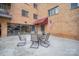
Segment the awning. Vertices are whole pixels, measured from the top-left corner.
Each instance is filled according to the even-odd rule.
[[[48,17],[43,17],[45,18],[37,19],[34,23],[34,25],[44,25],[48,23]]]

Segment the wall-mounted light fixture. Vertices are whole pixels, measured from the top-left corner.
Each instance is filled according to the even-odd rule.
[[[50,25],[52,23],[51,19],[50,21]]]
[[[27,22],[28,21],[25,21],[25,25]]]

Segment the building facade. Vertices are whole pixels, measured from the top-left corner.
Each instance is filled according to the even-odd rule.
[[[79,24],[79,19],[78,21],[79,17],[79,10],[78,6],[79,8],[79,3],[73,3],[65,4],[67,3],[63,3],[61,4],[54,4],[53,7],[50,3],[51,7],[50,5],[48,12],[49,12],[49,18],[48,16],[49,24],[50,28],[49,31],[51,34],[60,36],[65,37],[72,38],[79,39],[79,26],[78,28]],[[51,11],[52,11],[52,12],[51,13]],[[51,29],[51,30],[50,31],[50,29]]]
[[[26,32],[30,32],[33,25],[33,23],[34,17],[33,19],[34,15],[37,15],[38,12],[37,11],[36,7],[33,7],[36,5],[34,5],[30,3],[31,4],[23,3],[24,4],[19,3],[15,4],[17,3],[12,4],[2,3],[0,5],[0,36],[3,37],[7,36],[8,35],[16,35],[18,31],[19,32],[26,33]],[[9,7],[9,8],[8,9],[8,7]]]
[[[28,32],[29,33],[33,31],[38,32],[38,31],[50,33],[50,34],[59,36],[64,37],[79,39],[79,27],[78,29],[79,25],[78,27],[79,23],[79,4],[77,3],[41,3],[35,4],[37,3],[32,4],[34,3],[18,3],[16,4],[0,4],[0,12],[1,10],[0,15],[1,13],[0,18],[0,36],[3,37],[8,35],[15,34],[13,35],[17,34],[18,31],[24,33]],[[8,7],[3,7],[6,6]],[[4,12],[5,11],[6,9],[6,12]],[[3,13],[1,12],[3,11]],[[3,10],[4,9],[4,11]]]

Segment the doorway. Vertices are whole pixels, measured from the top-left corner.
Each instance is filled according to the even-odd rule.
[[[41,32],[45,32],[45,25],[41,25]]]
[[[1,23],[0,25],[0,38],[1,36]]]

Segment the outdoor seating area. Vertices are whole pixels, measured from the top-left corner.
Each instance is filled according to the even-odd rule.
[[[49,33],[45,34],[46,33],[43,34],[31,33],[31,44],[30,48],[39,48],[39,44],[40,45],[47,48],[50,44],[49,43],[48,41],[49,37]],[[27,39],[24,37],[22,38],[21,34],[18,32],[19,41],[21,42],[18,42],[17,46],[23,46],[27,45],[26,42]]]
[[[41,45],[40,44],[38,49],[34,48],[30,48],[30,47],[32,44],[31,38],[31,34],[27,34],[25,35],[21,35],[21,38],[26,38],[26,44],[22,46],[23,45],[18,46],[16,45],[20,42],[22,42],[22,40],[19,40],[18,34],[17,36],[9,36],[4,38],[0,38],[0,56],[79,56],[79,41],[78,41],[71,39],[59,37],[54,36],[50,35],[48,41],[46,41],[50,43],[50,45],[48,48],[42,47],[47,45],[42,43],[40,43],[44,45],[43,46]],[[33,47],[37,47],[37,43],[36,42],[33,46]]]
[[[35,34],[31,34],[31,40],[32,42],[31,49],[35,42],[37,46],[35,47],[32,48],[38,48],[40,44],[41,45],[44,47],[48,47],[49,45],[48,38],[49,40],[49,35],[47,34],[41,34],[33,33]]]
[[[79,3],[35,3],[37,2],[29,3],[25,2],[23,3],[0,3],[0,56],[29,56],[27,55],[34,56],[79,56]]]

